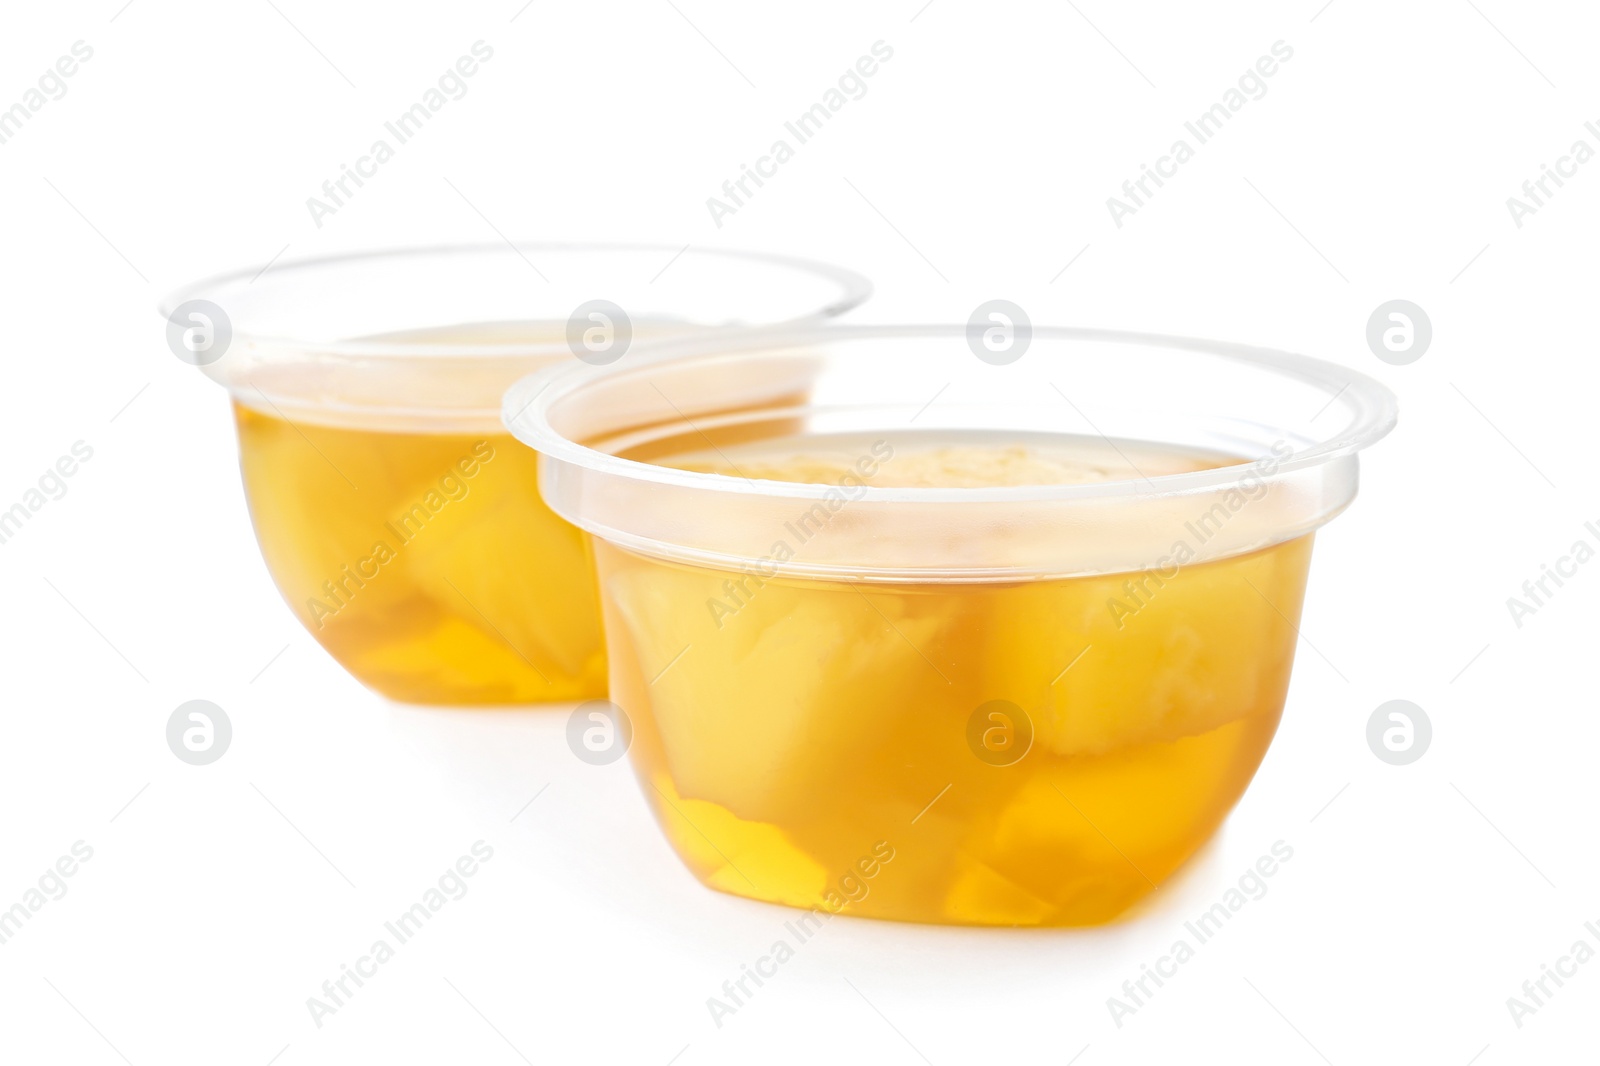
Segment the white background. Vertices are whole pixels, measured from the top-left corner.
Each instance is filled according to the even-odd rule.
[[[1596,12],[1579,4],[1452,0],[1200,4],[727,2],[360,4],[98,0],[9,6],[0,38],[0,107],[13,103],[78,39],[95,55],[0,152],[0,296],[10,337],[0,398],[0,506],[12,504],[79,439],[95,455],[0,553],[4,670],[0,774],[0,906],[10,906],[79,839],[94,856],[0,953],[0,1061],[89,1063],[1022,1061],[1094,1064],[1169,1061],[1510,1063],[1593,1058],[1600,962],[1588,964],[1518,1029],[1504,1002],[1600,920],[1600,864],[1595,855],[1595,611],[1600,565],[1589,565],[1519,630],[1504,602],[1600,519],[1593,465],[1595,244],[1600,162],[1589,164],[1519,229],[1504,202],[1600,118]],[[672,857],[625,763],[591,768],[564,746],[565,708],[497,713],[396,707],[363,690],[298,627],[267,578],[248,525],[224,395],[166,350],[156,297],[190,278],[271,258],[440,240],[496,240],[489,225],[516,238],[641,240],[796,252],[860,269],[879,285],[857,320],[963,320],[981,300],[1014,299],[1039,323],[1096,324],[1245,341],[1321,355],[1378,376],[1401,396],[1401,428],[1364,457],[1362,496],[1320,536],[1294,683],[1276,745],[1214,845],[1128,921],[1092,931],[963,931],[836,918],[719,1030],[704,1001],[767,949],[794,913],[704,891]],[[304,203],[479,38],[495,58],[349,205],[317,229]],[[479,838],[496,850],[470,887],[319,1030],[304,1004]],[[1279,839],[1295,850],[1269,888],[1120,1029],[1105,1003]],[[856,99],[719,230],[704,203],[880,39],[895,53]],[[1280,39],[1295,51],[1256,99],[1119,230],[1104,203]],[[198,697],[226,708],[236,735],[221,762],[198,769],[174,759],[163,736],[172,709]],[[1363,340],[1371,310],[1393,297],[1416,301],[1433,319],[1433,347],[1409,367],[1379,363]],[[1413,699],[1432,717],[1434,743],[1415,765],[1391,767],[1367,750],[1367,717],[1392,698]]]

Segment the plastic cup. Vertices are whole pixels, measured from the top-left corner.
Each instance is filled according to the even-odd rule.
[[[245,492],[261,550],[277,587],[306,628],[354,677],[387,697],[407,702],[497,704],[581,699],[605,695],[606,673],[594,576],[584,537],[546,509],[537,492],[535,457],[505,434],[499,401],[512,381],[538,368],[562,363],[597,365],[635,358],[652,343],[714,327],[797,322],[843,312],[865,299],[871,286],[856,274],[823,265],[773,256],[638,245],[504,244],[407,249],[283,263],[198,283],[173,295],[161,306],[174,352],[229,389],[236,417]]]
[[[1350,504],[1357,487],[1358,453],[1396,423],[1395,398],[1374,380],[1327,362],[1240,346],[1106,331],[1035,328],[1020,359],[996,366],[984,338],[959,327],[818,328],[754,337],[703,337],[611,369],[563,366],[520,381],[506,397],[507,426],[540,454],[541,489],[552,510],[594,536],[614,702],[632,723],[631,755],[659,821],[685,865],[707,886],[759,900],[888,919],[980,925],[1079,925],[1107,921],[1162,883],[1213,833],[1246,788],[1273,737],[1287,691],[1314,531]],[[1031,481],[1025,463],[1057,451],[1091,457],[1099,480]],[[1023,466],[1009,484],[988,483],[961,464],[976,454]],[[771,473],[784,448],[813,458],[805,482]]]

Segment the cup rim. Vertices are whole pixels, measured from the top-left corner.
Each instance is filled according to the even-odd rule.
[[[745,496],[824,501],[839,490],[830,484],[743,478],[733,475],[685,470],[617,456],[574,441],[557,431],[548,420],[552,406],[593,382],[663,364],[710,363],[779,352],[796,345],[880,339],[953,339],[968,336],[967,324],[846,325],[821,323],[809,326],[730,331],[658,344],[635,360],[602,368],[579,364],[545,368],[518,380],[504,396],[501,420],[514,437],[541,454],[541,465],[560,461],[596,473],[642,482]],[[1398,401],[1389,387],[1363,373],[1326,360],[1257,346],[1174,335],[1084,327],[1032,326],[1032,341],[1089,341],[1184,350],[1227,359],[1321,388],[1331,403],[1347,397],[1358,413],[1341,431],[1275,464],[1281,474],[1350,456],[1385,436],[1398,422]],[[1238,463],[1194,471],[1093,483],[966,487],[863,486],[853,491],[857,502],[923,504],[986,503],[1159,497],[1215,488],[1237,482],[1250,459],[1242,456]]]
[[[674,258],[691,254],[790,269],[832,281],[840,290],[829,302],[790,319],[752,325],[773,326],[799,325],[843,314],[861,305],[873,294],[874,285],[864,274],[823,261],[780,253],[692,245],[676,246],[647,242],[565,241],[503,241],[495,242],[448,242],[367,249],[295,258],[217,273],[172,289],[156,303],[155,310],[168,323],[179,306],[192,299],[215,299],[231,289],[252,284],[270,271],[275,274],[410,257],[505,254],[614,253],[651,252]],[[234,323],[233,343],[248,342],[258,351],[313,351],[320,356],[369,359],[394,359],[451,357],[512,360],[567,352],[567,346],[559,341],[523,342],[414,342],[358,339],[326,340],[273,331],[241,329]]]

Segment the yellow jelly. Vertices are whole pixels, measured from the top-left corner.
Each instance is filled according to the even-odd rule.
[[[957,583],[834,580],[718,568],[648,557],[597,540],[596,559],[613,668],[612,697],[634,720],[633,756],[665,831],[698,878],[723,892],[810,908],[834,899],[857,915],[939,923],[1073,925],[1107,921],[1164,881],[1213,833],[1247,786],[1276,729],[1286,693],[1312,544],[1307,534],[1253,552],[1179,566],[1176,572]],[[1071,484],[1201,470],[1238,461],[1223,456],[1130,445],[1110,457],[1104,445],[1064,438],[1058,445],[901,441],[872,481],[874,487]],[[760,480],[838,483],[854,451],[798,438],[655,459],[658,464]]]
[[[537,456],[502,431],[474,434],[389,431],[335,426],[260,411],[235,401],[243,479],[262,553],[279,590],[314,637],[351,673],[388,698],[420,703],[516,703],[593,698],[606,692],[606,668],[593,570],[583,534],[549,511],[537,491]]]

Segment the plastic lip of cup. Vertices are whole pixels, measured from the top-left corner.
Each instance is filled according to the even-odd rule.
[[[246,404],[307,421],[359,428],[474,432],[499,428],[500,397],[514,380],[539,367],[576,358],[567,335],[568,322],[585,303],[603,299],[621,308],[630,319],[633,347],[711,327],[755,327],[820,320],[855,308],[871,294],[871,283],[856,273],[826,264],[776,255],[642,244],[504,243],[403,248],[282,262],[199,281],[170,294],[157,309],[169,321],[188,300],[207,300],[222,309],[232,336],[220,357],[199,367]],[[483,326],[506,326],[498,338]]]
[[[675,341],[611,367],[568,366],[544,370],[517,383],[505,397],[504,420],[515,436],[539,452],[541,490],[552,510],[592,534],[646,556],[735,570],[764,565],[785,524],[821,505],[837,515],[776,569],[790,576],[880,582],[991,582],[1139,571],[1159,563],[1181,538],[1199,562],[1257,550],[1309,533],[1337,515],[1356,495],[1359,451],[1385,435],[1397,422],[1396,400],[1386,387],[1364,375],[1318,359],[1227,343],[1088,329],[1035,327],[1023,355],[997,366],[976,356],[981,340],[962,326],[816,327]],[[913,431],[924,441],[963,431],[1070,434],[1227,453],[1242,465],[1097,483],[969,487],[904,487],[783,482],[673,469],[613,454],[686,433],[761,435],[763,424],[787,427],[780,433],[873,435]]]

